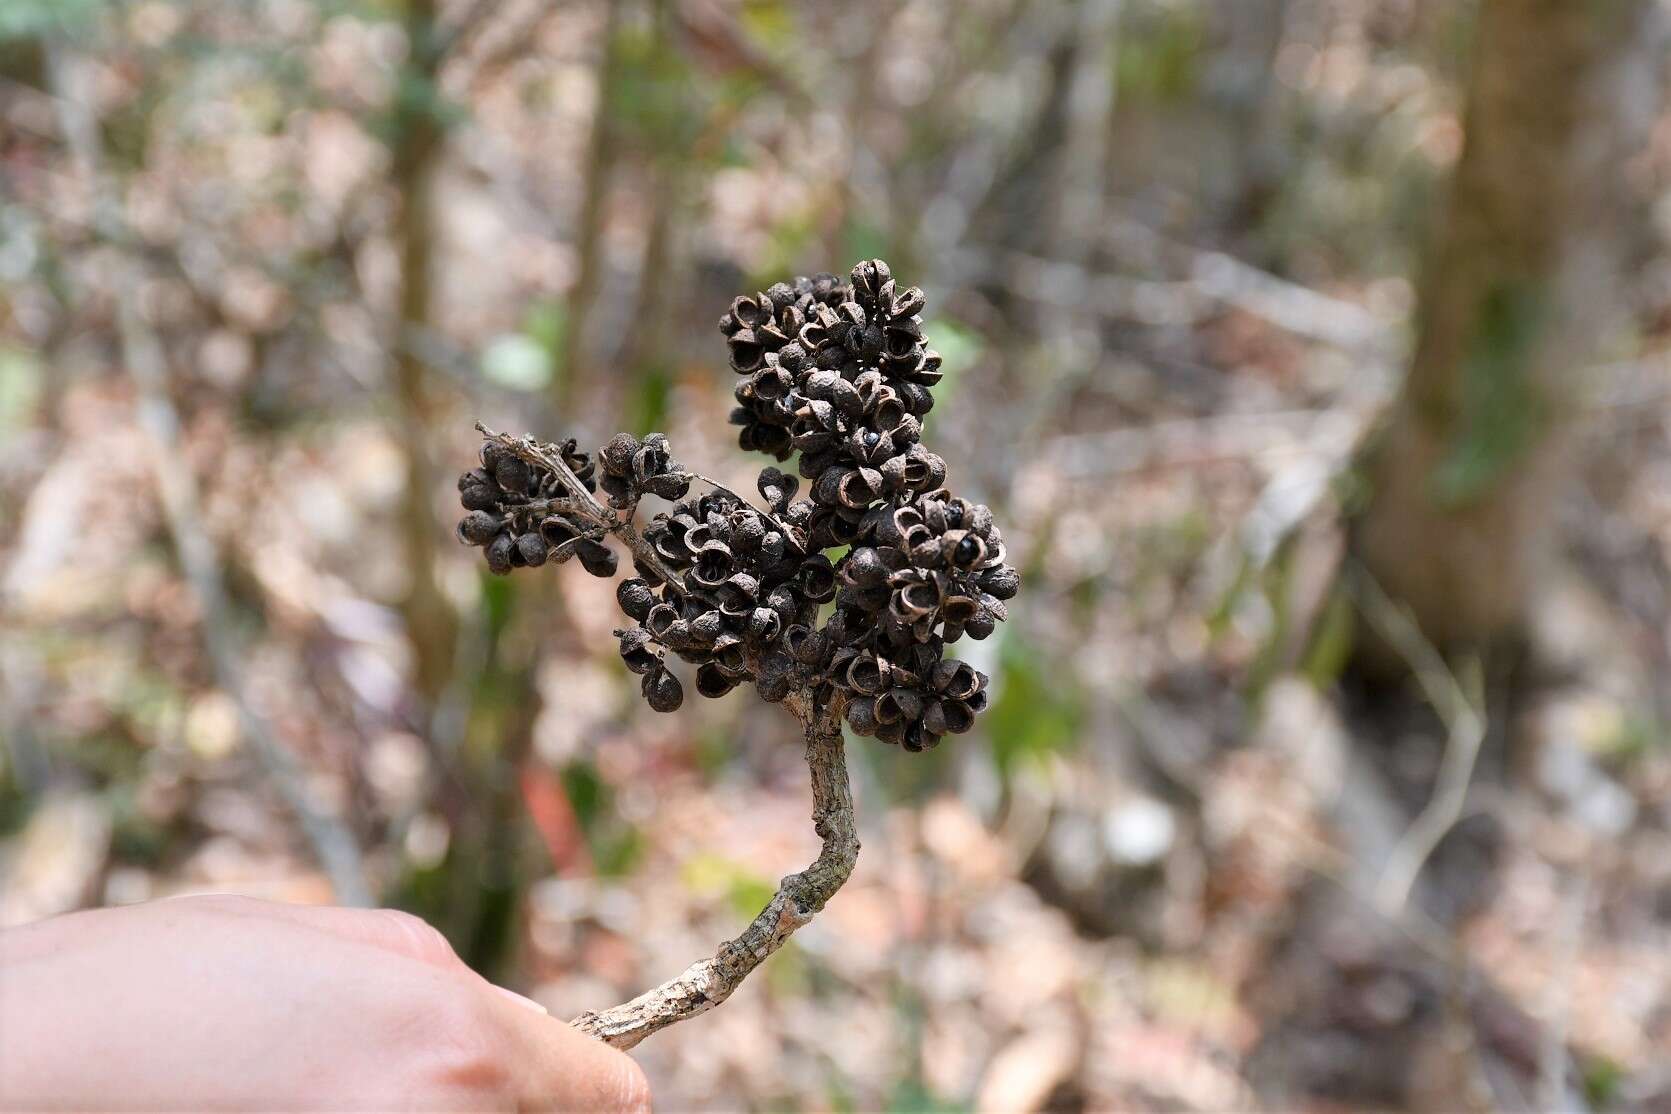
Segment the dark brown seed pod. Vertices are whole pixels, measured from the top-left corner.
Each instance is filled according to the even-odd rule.
[[[539,567],[545,563],[549,549],[538,533],[526,533],[518,537],[517,545],[520,564],[529,567]]]
[[[618,603],[624,613],[635,620],[642,622],[656,604],[655,594],[646,581],[639,578],[629,578],[621,582],[617,587],[616,594]]]
[[[859,699],[849,703],[845,711],[846,720],[855,732],[863,736],[872,736],[876,734],[879,724],[874,711],[874,701],[867,699]]]
[[[641,485],[644,490],[662,499],[675,500],[682,498],[688,493],[691,481],[680,473],[663,473],[644,480]]]
[[[716,664],[710,663],[699,667],[696,674],[696,687],[700,696],[712,699],[724,696],[736,687],[737,682]]]
[[[792,678],[787,674],[774,674],[757,677],[755,684],[756,691],[762,700],[771,703],[777,703],[787,698],[793,684]]]
[[[711,646],[724,631],[723,617],[718,610],[709,610],[698,615],[690,621],[690,629],[693,640]]]
[[[503,494],[497,487],[490,484],[479,484],[462,489],[460,496],[460,503],[466,510],[477,511],[492,511],[497,509],[502,498]]]
[[[641,692],[652,710],[662,713],[670,713],[675,711],[681,706],[683,698],[683,687],[674,675],[663,666],[644,675],[641,684]]]
[[[527,494],[532,481],[532,472],[527,463],[517,457],[507,455],[500,458],[494,468],[493,474],[496,483],[503,491],[515,494]]]
[[[503,575],[509,573],[513,567],[513,555],[516,551],[516,542],[514,536],[507,532],[498,535],[486,549],[486,559],[490,571],[497,575]]]
[[[605,473],[624,476],[630,473],[634,456],[639,450],[640,444],[637,438],[627,433],[618,433],[598,451]]]
[[[603,544],[589,539],[581,539],[575,546],[577,556],[585,570],[592,575],[600,577],[610,577],[615,574],[618,562],[615,553]]]
[[[983,570],[977,581],[980,588],[987,593],[1000,600],[1012,599],[1020,590],[1020,578],[1016,569],[1006,565],[999,565]]]
[[[671,604],[661,603],[651,608],[644,621],[645,628],[652,635],[659,638],[665,635],[672,625],[680,619],[679,610]]]
[[[483,546],[491,543],[503,525],[501,519],[482,510],[473,510],[459,521],[456,532],[460,541],[471,546]]]
[[[650,636],[645,630],[638,628],[628,628],[615,632],[618,638],[620,655],[628,670],[636,674],[645,675],[660,668],[661,656],[650,649]]]

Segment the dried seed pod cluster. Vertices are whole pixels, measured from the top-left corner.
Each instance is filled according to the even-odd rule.
[[[683,498],[690,488],[690,478],[671,457],[667,437],[658,433],[651,433],[642,441],[628,433],[618,433],[599,452],[602,469],[602,485],[613,508],[626,509],[634,505],[647,493],[671,500]]]
[[[846,282],[824,273],[737,298],[721,321],[738,383],[740,445],[786,460],[798,452],[799,475],[811,482],[803,499],[798,478],[770,466],[757,479],[763,509],[716,485],[697,497],[688,492],[698,477],[673,461],[665,436],[616,434],[598,453],[609,510],[596,503],[592,461],[569,442],[557,446],[490,437],[479,468],[461,477],[461,540],[484,547],[493,572],[578,554],[590,572],[603,569],[599,539],[612,532],[630,543],[638,575],[619,585],[617,602],[635,625],[616,632],[621,654],[653,709],[670,712],[682,704],[683,686],[668,668],[667,654],[694,665],[697,693],[716,698],[747,680],[769,702],[801,691],[817,707],[840,706],[854,731],[919,751],[968,728],[987,701],[986,676],[945,654],[948,643],[990,635],[1020,586],[990,512],[947,491],[945,461],[922,445],[922,418],[933,405],[929,389],[940,378],[940,356],[924,344],[921,290],[899,287],[883,261],[858,264]],[[646,493],[676,502],[637,532],[629,520]],[[825,550],[849,547],[832,563]]]
[[[554,473],[538,468],[490,440],[481,446],[480,466],[459,476],[460,502],[468,513],[458,522],[457,535],[461,542],[483,548],[489,570],[501,575],[519,567],[538,567],[548,562],[560,564],[575,556],[590,574],[604,578],[616,573],[617,557],[601,540],[606,532],[586,523],[572,512],[572,502]],[[588,455],[576,451],[576,442],[572,439],[553,447],[587,491],[595,491],[594,466]]]
[[[785,460],[798,451],[800,475],[811,482],[810,498],[815,505],[810,542],[819,548],[852,544],[866,510],[879,499],[892,501],[938,487],[945,479],[945,461],[921,445],[922,419],[934,405],[929,388],[940,380],[941,357],[924,343],[920,313],[926,301],[919,287],[899,288],[886,263],[875,259],[856,266],[847,284],[827,274],[776,284],[760,294],[738,296],[719,325],[727,337],[733,369],[741,375],[731,420],[742,427],[738,443]]]
[[[752,507],[730,492],[715,490],[677,504],[646,527],[643,538],[674,578],[665,581],[648,569],[622,583],[616,595],[623,611],[640,625],[617,633],[628,668],[651,677],[666,669],[662,650],[696,666],[695,683],[699,695],[717,697],[750,680],[763,700],[782,701],[796,685],[812,683],[823,660],[806,660],[816,606],[832,599],[838,591],[834,566],[824,554],[806,551],[803,530]],[[761,485],[763,491],[781,491],[766,479],[781,480],[781,474],[769,468]],[[773,505],[799,519],[784,498]]]

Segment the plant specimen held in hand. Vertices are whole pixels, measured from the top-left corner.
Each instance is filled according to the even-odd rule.
[[[664,436],[616,434],[594,455],[577,451],[574,439],[554,444],[482,429],[481,466],[460,476],[460,540],[481,548],[493,573],[576,560],[592,575],[612,576],[618,561],[603,539],[612,536],[629,550],[636,575],[619,583],[616,599],[631,624],[616,632],[621,655],[652,709],[672,713],[683,701],[684,685],[668,666],[669,654],[693,666],[697,693],[716,698],[747,682],[764,701],[784,704],[803,727],[821,852],[805,870],[789,876],[747,929],[677,977],[626,1004],[576,1018],[575,1025],[622,1049],[676,1021],[716,1006],[847,880],[859,849],[843,752],[841,720],[856,733],[919,752],[970,728],[987,699],[985,675],[945,653],[949,642],[990,635],[1020,585],[990,511],[947,490],[945,462],[920,440],[941,361],[922,336],[923,291],[897,284],[884,261],[854,266],[848,281],[823,273],[736,298],[720,322],[739,381],[733,415],[741,446],[786,461],[798,454],[799,478],[769,466],[758,475],[759,505],[677,463]],[[647,495],[673,504],[638,526],[638,506]]]

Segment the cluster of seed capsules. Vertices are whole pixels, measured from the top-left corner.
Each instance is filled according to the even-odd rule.
[[[677,502],[646,525],[641,536],[657,557],[618,587],[618,602],[635,625],[617,632],[622,656],[653,709],[670,712],[682,704],[684,686],[668,667],[669,654],[694,665],[697,693],[714,698],[747,681],[769,702],[801,690],[818,706],[840,705],[852,730],[917,751],[933,746],[946,734],[967,731],[987,701],[987,677],[945,653],[948,642],[991,635],[1020,586],[990,512],[947,491],[945,462],[922,445],[922,418],[933,405],[929,389],[940,377],[940,356],[924,344],[921,290],[897,285],[885,263],[875,259],[855,266],[848,282],[824,273],[737,298],[720,322],[740,379],[733,418],[741,446],[787,460],[796,454],[806,491],[795,476],[769,466],[758,477],[762,510],[723,488],[690,495],[693,476],[672,460],[665,437],[617,435],[598,453],[604,491],[616,511],[632,511],[646,493]],[[557,478],[490,441],[483,448],[482,467],[461,477],[461,540],[484,547],[493,572],[575,556],[597,576],[614,572],[614,557],[600,543],[606,529],[574,513]],[[597,490],[593,461],[570,443],[550,446],[590,491]]]

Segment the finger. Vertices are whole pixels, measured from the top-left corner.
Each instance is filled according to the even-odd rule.
[[[549,1016],[525,1008],[501,995],[493,995],[500,1021],[520,1051],[518,1059],[522,1069],[514,1083],[519,1111],[583,1110],[647,1114],[651,1110],[649,1084],[638,1064],[625,1054]]]
[[[462,966],[462,962],[441,932],[414,915],[391,909],[368,909],[288,904],[232,895],[209,895],[175,900],[196,902],[220,914],[282,921],[328,933],[340,939],[373,947],[422,962],[444,967]]]

